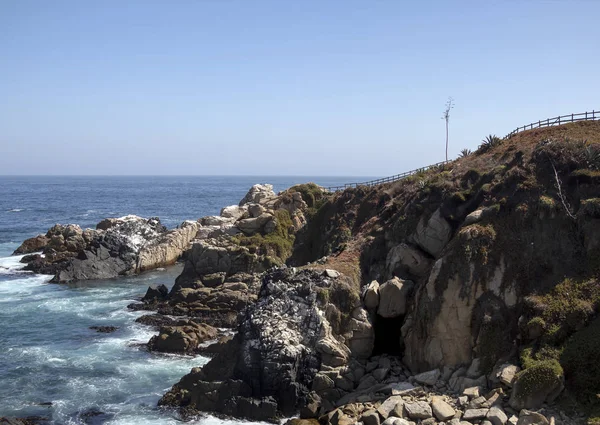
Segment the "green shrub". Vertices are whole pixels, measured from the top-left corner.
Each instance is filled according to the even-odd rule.
[[[561,362],[564,367],[568,384],[570,388],[580,393],[592,396],[600,392],[600,362],[598,357],[600,356],[600,319],[596,319],[585,328],[575,333],[568,339],[561,357]]]
[[[592,198],[581,201],[580,214],[595,218],[600,218],[600,198]]]
[[[284,263],[291,254],[295,237],[292,232],[293,224],[289,212],[283,209],[275,210],[276,227],[274,231],[266,235],[258,234],[250,236],[240,235],[232,237],[232,240],[242,246],[249,248],[251,252],[268,257],[273,257],[276,263],[280,264]]]
[[[541,392],[547,388],[555,388],[560,385],[564,374],[563,369],[557,360],[546,360],[534,363],[517,375],[518,391],[518,399],[525,399],[534,394]]]
[[[289,193],[298,192],[301,194],[302,198],[309,208],[314,208],[317,206],[317,202],[321,200],[324,196],[324,191],[321,187],[314,183],[308,183],[304,184],[296,185],[288,189]]]
[[[477,153],[484,153],[491,149],[492,149],[498,146],[502,143],[502,139],[494,135],[488,135],[484,140],[483,138],[482,142],[477,150]]]

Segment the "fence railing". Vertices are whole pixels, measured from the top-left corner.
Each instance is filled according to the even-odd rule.
[[[600,120],[600,111],[594,111],[575,114],[565,115],[538,121],[518,128],[514,130],[504,137],[505,140],[520,132],[537,128],[565,124],[571,122],[591,120]],[[355,183],[349,183],[339,186],[326,187],[328,191],[333,192],[350,188],[362,186],[371,187],[381,184],[394,182],[426,170],[446,164],[452,161],[443,161],[441,162],[403,173],[370,181]]]
[[[443,161],[438,163],[430,165],[420,168],[392,176],[386,177],[364,182],[349,183],[339,186],[335,186],[325,188],[331,192],[362,186],[370,187],[375,186],[380,184],[389,183],[397,181],[426,170],[444,165],[452,161]]]
[[[509,139],[514,135],[520,132],[531,129],[565,124],[571,122],[591,120],[600,120],[600,111],[594,110],[590,112],[586,112],[575,114],[565,115],[538,121],[539,122],[534,122],[518,128],[514,130],[505,136],[504,139]]]

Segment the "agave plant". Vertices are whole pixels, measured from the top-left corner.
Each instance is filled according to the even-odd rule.
[[[470,156],[472,153],[473,152],[469,149],[462,149],[460,153],[459,154],[459,158],[464,158]]]
[[[484,138],[478,149],[479,152],[485,152],[492,148],[498,146],[502,143],[502,139],[501,139],[495,135],[494,135],[489,134],[486,138]]]
[[[600,148],[593,145],[588,145],[584,151],[585,158],[587,165],[590,169],[600,170]]]

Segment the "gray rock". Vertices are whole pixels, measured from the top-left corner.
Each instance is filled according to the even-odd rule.
[[[236,227],[240,230],[245,234],[249,236],[263,231],[264,226],[270,221],[272,221],[273,217],[272,214],[264,213],[259,216],[255,218],[241,219],[236,222]]]
[[[426,419],[432,417],[433,414],[430,406],[427,402],[423,401],[417,401],[415,402],[405,403],[404,407],[407,414],[411,419]]]
[[[362,414],[361,419],[364,425],[380,425],[380,419],[378,414],[377,411],[373,410],[368,410]]]
[[[452,231],[450,224],[441,216],[440,209],[437,209],[427,221],[423,219],[418,223],[417,228],[413,236],[413,240],[425,251],[435,257],[439,256],[444,248],[450,240]]]
[[[381,424],[384,425],[409,425],[414,424],[404,419],[396,417],[389,417]]]
[[[390,415],[390,413],[396,408],[399,403],[401,408],[404,403],[401,396],[393,396],[388,398],[377,408],[377,412],[380,414],[383,419],[387,419]]]
[[[462,419],[468,421],[485,418],[489,410],[490,409],[484,408],[482,409],[467,409],[464,413]]]
[[[463,395],[469,397],[469,399],[473,399],[479,397],[480,395],[481,388],[477,386],[476,387],[472,387],[466,388],[463,390]]]
[[[520,413],[517,425],[549,425],[548,419],[543,415],[539,413],[523,409]]]
[[[474,358],[476,359],[473,359],[471,364],[468,369],[465,375],[469,378],[476,379],[480,377],[481,376],[480,367],[480,363],[481,363],[479,358]]]
[[[414,376],[414,378],[418,383],[426,385],[433,386],[438,380],[441,374],[440,370],[439,369],[435,369],[430,371],[424,372]]]
[[[376,309],[379,304],[379,292],[380,284],[374,279],[368,286],[365,292],[364,299],[363,299],[366,309]]]
[[[232,205],[232,206],[225,207],[221,210],[220,214],[222,217],[237,220],[243,216],[247,211],[247,207],[241,207],[236,205]]]
[[[383,381],[387,375],[389,371],[389,369],[385,368],[378,368],[372,372],[373,377],[379,381]]]
[[[508,418],[504,411],[499,407],[497,406],[492,406],[485,417],[494,425],[505,425],[508,420]]]
[[[405,281],[398,278],[392,278],[379,287],[379,299],[378,314],[385,318],[393,318],[406,314],[406,304],[407,298],[414,286],[414,282],[407,280]]]
[[[336,278],[340,276],[340,272],[336,271],[338,270],[329,269],[325,269],[323,273],[324,276],[330,278]]]
[[[432,266],[432,262],[422,251],[417,248],[404,243],[402,243],[389,250],[386,260],[386,264],[388,275],[397,275],[402,276],[407,274],[416,277],[422,277],[428,274]]]
[[[240,206],[251,203],[259,204],[263,204],[268,201],[274,199],[276,195],[273,190],[273,186],[270,184],[255,184],[240,202],[239,205]]]
[[[453,418],[456,412],[454,408],[453,408],[445,401],[440,397],[435,397],[435,395],[432,399],[431,407],[434,415],[439,421],[445,421]]]
[[[265,209],[262,205],[258,204],[248,204],[248,212],[251,218],[256,218],[265,213]]]
[[[360,382],[356,390],[363,390],[371,387],[379,383],[379,381],[371,375],[366,375]]]
[[[518,366],[511,364],[502,364],[498,369],[496,373],[496,377],[500,382],[509,387],[512,387],[516,376],[520,369]]]

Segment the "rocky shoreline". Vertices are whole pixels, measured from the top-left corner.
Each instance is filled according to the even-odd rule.
[[[24,243],[19,253],[43,250],[45,257],[29,257],[29,270],[52,270],[57,282],[142,272],[183,258],[184,269],[172,288],[150,287],[142,301],[128,307],[150,312],[137,320],[159,330],[148,343],[148,350],[185,354],[205,353],[213,358],[202,368],[194,368],[160,398],[159,406],[192,416],[201,412],[275,423],[298,414],[288,424],[482,425],[577,424],[585,422],[584,401],[567,411],[563,401],[583,393],[591,399],[598,389],[593,362],[600,303],[597,261],[600,250],[599,184],[592,178],[581,179],[588,168],[575,144],[568,155],[553,144],[537,142],[498,153],[485,151],[414,178],[380,188],[358,188],[331,195],[314,184],[296,186],[275,195],[270,185],[255,185],[238,205],[225,207],[219,215],[184,223],[178,230],[166,231],[157,219],[123,218],[101,222],[93,232],[63,225]],[[556,197],[565,196],[556,192],[558,173],[576,211],[568,215]]]

